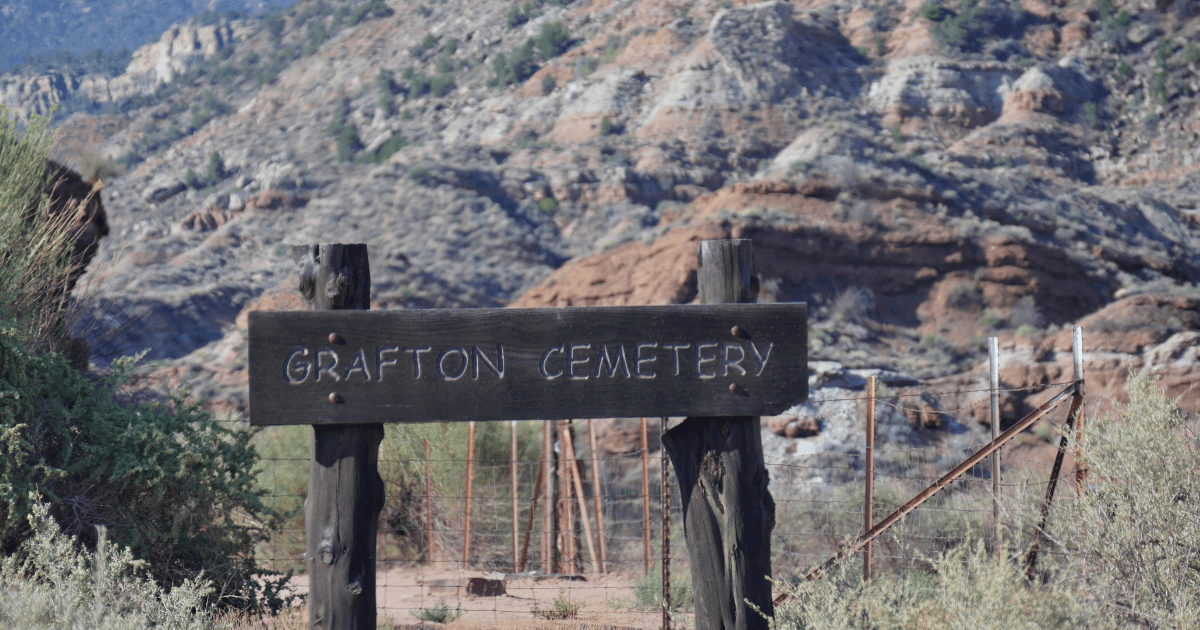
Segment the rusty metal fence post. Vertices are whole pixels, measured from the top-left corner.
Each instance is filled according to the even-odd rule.
[[[863,533],[869,531],[873,524],[874,455],[876,400],[876,376],[869,376],[867,386],[867,410],[866,433],[865,462],[864,524]],[[873,548],[872,542],[868,540],[863,549],[863,582],[869,581],[871,577],[871,571]]]
[[[990,395],[990,406],[991,436],[993,441],[997,439],[1000,433],[998,354],[998,337],[989,337]],[[997,559],[1002,560],[1004,555],[1002,542],[1000,493],[1001,489],[1000,449],[998,449],[991,455],[991,467],[993,506],[993,538],[996,548]]]
[[[671,626],[670,612],[671,604],[670,573],[670,516],[671,506],[670,502],[669,461],[666,450],[662,445],[662,440],[667,428],[668,418],[662,417],[660,423],[661,478],[662,484],[661,498],[662,502],[662,540],[661,544],[662,562],[662,592],[663,596],[662,623],[663,630],[670,630]]]

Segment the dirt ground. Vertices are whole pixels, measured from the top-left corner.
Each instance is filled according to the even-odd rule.
[[[574,578],[523,575],[520,579],[505,579],[505,594],[497,596],[469,596],[452,584],[466,582],[468,578],[477,577],[497,579],[503,576],[477,571],[409,566],[379,567],[377,574],[376,595],[379,618],[389,617],[398,627],[422,623],[417,614],[446,604],[452,612],[461,608],[461,616],[446,628],[577,628],[588,627],[625,628],[650,630],[663,627],[661,609],[638,610],[634,582],[641,575],[626,573],[578,576]],[[534,615],[533,608],[555,610],[555,599],[579,606],[575,618],[559,621],[546,621]],[[292,581],[298,593],[308,593],[308,575],[294,577]]]

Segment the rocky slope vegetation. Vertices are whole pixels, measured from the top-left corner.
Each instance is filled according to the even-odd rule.
[[[695,242],[704,238],[753,238],[763,301],[809,301],[815,399],[823,386],[861,393],[863,370],[885,370],[894,390],[978,389],[986,336],[1001,336],[1005,386],[1032,386],[1062,381],[1070,362],[1068,326],[1084,323],[1093,407],[1119,396],[1127,369],[1154,369],[1178,395],[1196,384],[1200,282],[1200,83],[1200,16],[1194,3],[1132,0],[827,1],[587,0],[527,3],[379,0],[367,3],[300,2],[278,19],[214,25],[227,40],[128,112],[69,118],[62,127],[74,151],[124,162],[130,170],[105,182],[111,232],[91,273],[80,326],[92,340],[99,366],[115,353],[149,348],[153,371],[229,410],[245,410],[245,312],[296,306],[288,246],[321,241],[369,243],[377,308],[687,303],[695,297]],[[812,405],[768,424],[784,436],[835,434]],[[924,409],[894,419],[921,432],[945,429],[936,411],[963,406],[950,396],[922,398]],[[1039,401],[1037,393],[1005,401],[1010,420]],[[163,41],[135,53],[135,59],[163,59]],[[191,25],[163,36],[174,42]],[[978,427],[968,413],[954,422]]]
[[[25,62],[28,55],[52,58],[63,51],[79,53],[96,47],[109,52],[122,47],[135,49],[156,38],[173,23],[199,15],[230,11],[248,12],[265,8],[269,3],[253,0],[124,0],[90,0],[83,2],[70,2],[50,0],[10,0],[5,2],[0,12],[4,19],[0,21],[0,72]],[[291,6],[291,0],[283,0],[272,3],[277,6]]]

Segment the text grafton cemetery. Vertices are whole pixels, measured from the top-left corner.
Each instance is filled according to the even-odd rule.
[[[254,424],[296,424],[613,417],[657,415],[760,415],[780,413],[806,394],[806,312],[804,304],[733,304],[649,307],[290,312],[251,313],[250,373]]]

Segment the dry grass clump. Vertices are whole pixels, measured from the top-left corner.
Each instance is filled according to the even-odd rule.
[[[861,581],[861,568],[854,560],[844,562],[822,580],[801,582],[790,588],[791,599],[776,609],[772,627],[781,630],[1044,628],[1200,628],[1200,495],[1200,477],[1197,432],[1152,376],[1132,374],[1128,386],[1130,402],[1113,416],[1089,420],[1079,445],[1089,471],[1086,491],[1078,493],[1069,487],[1060,492],[1045,538],[1035,580],[1026,575],[1023,552],[999,561],[978,536],[941,551],[899,573],[876,575],[868,584]]]
[[[0,105],[0,319],[19,322],[28,343],[36,343],[57,332],[49,329],[57,326],[67,295],[64,289],[69,280],[71,265],[70,212],[52,214],[47,192],[47,160],[53,139],[48,130],[49,118],[33,116],[23,134],[18,130],[15,118],[11,118],[7,109]]]

